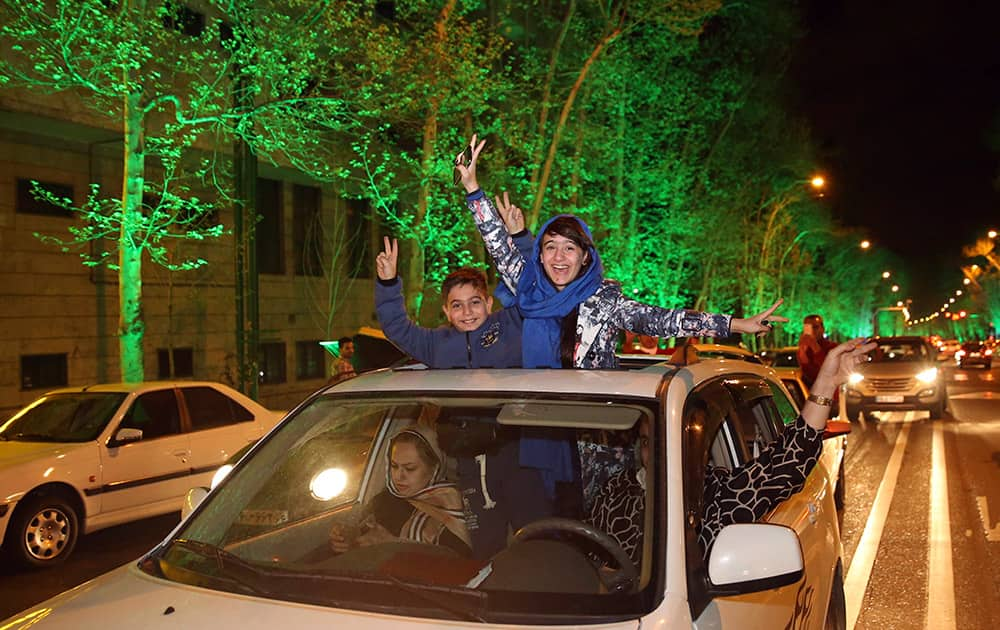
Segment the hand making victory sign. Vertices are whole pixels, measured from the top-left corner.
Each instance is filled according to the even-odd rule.
[[[479,141],[477,134],[473,134],[472,138],[468,146],[455,157],[455,166],[460,176],[460,180],[467,193],[472,193],[479,189],[476,171],[476,166],[478,158],[486,143],[485,139]]]
[[[380,280],[388,281],[396,278],[397,274],[398,246],[398,240],[393,238],[391,243],[389,237],[384,236],[384,244],[385,250],[377,255],[376,260],[376,268],[377,274]]]
[[[496,206],[507,229],[510,234],[516,234],[525,229],[524,215],[521,209],[509,201],[508,193],[504,190],[502,198],[498,196],[494,198]]]
[[[774,323],[788,323],[788,318],[778,315],[773,315],[774,311],[783,303],[783,299],[778,299],[770,308],[749,318],[732,318],[730,326],[733,333],[739,333],[763,335],[771,331]]]

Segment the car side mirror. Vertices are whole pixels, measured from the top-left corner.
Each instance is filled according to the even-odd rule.
[[[194,487],[189,489],[184,498],[181,513],[181,520],[184,521],[200,504],[208,494],[209,489],[204,487]]]
[[[851,422],[844,420],[828,420],[823,436],[824,440],[830,438],[848,434],[852,431]]]
[[[759,592],[797,583],[804,575],[804,561],[798,537],[794,530],[786,526],[766,523],[747,524],[731,524],[722,530],[713,545],[708,560],[708,576],[711,583],[710,591],[713,596],[726,596]]]
[[[121,444],[139,441],[143,438],[143,433],[142,429],[125,427],[118,430],[113,439],[113,443],[109,446],[120,446]]]

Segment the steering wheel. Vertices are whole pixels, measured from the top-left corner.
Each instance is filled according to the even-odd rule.
[[[599,577],[610,592],[630,592],[638,583],[638,572],[630,557],[614,539],[604,532],[587,523],[572,519],[556,517],[550,517],[537,520],[522,527],[513,536],[514,541],[521,542],[529,540],[550,538],[557,533],[568,533],[592,542],[600,547],[611,556],[618,568],[609,574],[599,571]]]

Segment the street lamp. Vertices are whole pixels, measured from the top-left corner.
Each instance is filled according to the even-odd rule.
[[[824,178],[819,175],[815,175],[810,181],[811,186],[815,189],[819,190],[824,188],[826,183]]]
[[[892,285],[891,290],[891,291],[895,293],[899,291],[900,287],[897,285]]]
[[[991,239],[995,239],[997,235],[997,231],[992,229],[987,232],[988,237]]]
[[[884,271],[882,274],[882,278],[885,279],[886,279],[890,278],[891,274],[889,271]]]
[[[870,248],[871,247],[871,243],[870,241],[866,239],[867,240],[862,240],[859,245],[861,249],[866,250]]]

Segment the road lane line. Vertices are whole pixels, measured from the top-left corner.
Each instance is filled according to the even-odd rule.
[[[946,462],[943,438],[943,422],[936,421],[933,428],[931,488],[929,511],[929,538],[928,607],[925,627],[937,630],[954,630],[956,626],[953,564],[950,525],[950,517]]]
[[[914,412],[908,412],[896,438],[894,447],[868,517],[865,528],[851,562],[845,582],[845,593],[847,613],[847,630],[853,630],[857,622],[878,549],[901,466],[903,457]]]

